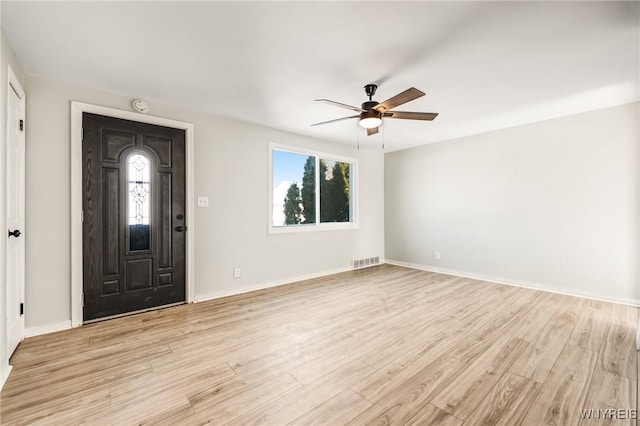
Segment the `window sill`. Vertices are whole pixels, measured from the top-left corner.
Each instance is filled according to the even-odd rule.
[[[359,229],[358,223],[354,222],[347,222],[343,223],[325,223],[318,225],[313,224],[303,225],[293,225],[278,227],[269,226],[268,230],[268,234],[282,234],[299,233],[316,232]]]

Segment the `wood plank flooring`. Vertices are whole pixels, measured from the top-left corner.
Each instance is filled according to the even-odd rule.
[[[0,424],[5,425],[37,424],[58,425],[205,425],[332,425],[399,424],[422,425],[588,425],[595,424],[636,425],[635,420],[606,418],[609,409],[637,410],[638,368],[640,362],[635,346],[638,309],[630,307],[381,264],[376,267],[216,300],[164,309],[28,339],[20,344],[11,361],[14,368],[0,396]],[[598,418],[584,419],[581,410],[590,408]]]

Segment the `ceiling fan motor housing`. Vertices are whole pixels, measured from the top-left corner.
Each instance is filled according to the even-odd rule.
[[[361,107],[362,109],[367,111],[372,109],[379,103],[375,101],[367,101],[363,103]]]

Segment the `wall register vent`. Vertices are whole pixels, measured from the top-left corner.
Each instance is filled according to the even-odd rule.
[[[364,258],[360,259],[354,259],[352,260],[352,264],[354,269],[359,269],[368,267],[380,264],[380,260],[379,256],[375,256],[375,257]]]

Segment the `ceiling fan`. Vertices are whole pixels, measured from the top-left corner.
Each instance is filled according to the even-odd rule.
[[[314,101],[325,102],[340,107],[352,110],[360,114],[312,124],[312,126],[320,125],[355,118],[359,118],[359,125],[367,130],[367,135],[373,135],[378,133],[378,127],[382,122],[383,118],[421,120],[431,121],[436,118],[438,113],[411,112],[391,111],[391,109],[425,95],[425,93],[413,87],[410,88],[380,103],[372,100],[377,90],[377,85],[373,84],[368,84],[364,86],[366,95],[369,97],[369,101],[365,101],[360,107],[353,106],[338,102],[326,99],[317,99]]]

